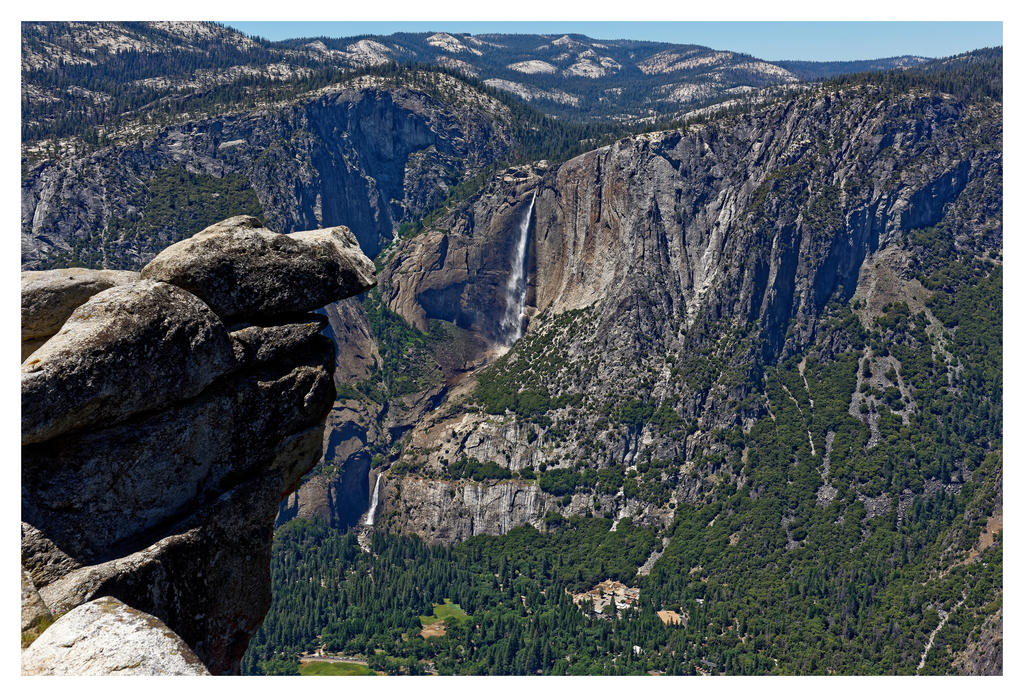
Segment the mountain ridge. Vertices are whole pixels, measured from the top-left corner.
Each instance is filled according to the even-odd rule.
[[[504,35],[400,34],[338,38],[322,37],[271,42],[248,36],[220,24],[199,22],[71,23],[24,23],[22,29],[23,139],[34,140],[56,130],[62,135],[84,134],[93,139],[95,128],[143,105],[167,103],[171,115],[186,91],[207,91],[217,86],[236,96],[258,80],[280,83],[305,80],[325,70],[355,70],[394,62],[430,64],[458,71],[539,104],[548,114],[571,119],[620,119],[657,118],[764,87],[798,80],[778,62],[763,61],[742,53],[658,42],[596,41],[584,36]],[[848,64],[849,69],[902,68],[925,59],[903,57]],[[837,65],[802,62],[800,79],[815,79],[835,72]]]

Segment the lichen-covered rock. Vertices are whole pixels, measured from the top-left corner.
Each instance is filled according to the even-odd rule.
[[[22,507],[23,625],[43,630],[51,611],[60,615],[109,595],[160,620],[195,652],[191,660],[216,674],[238,673],[241,658],[270,606],[270,555],[273,525],[280,503],[323,454],[325,418],[336,398],[334,345],[321,332],[329,323],[323,315],[300,314],[362,291],[376,283],[373,266],[345,227],[284,236],[268,231],[253,217],[235,217],[207,229],[151,266],[168,272],[169,281],[146,277],[98,292],[74,309],[61,328],[22,365]],[[68,660],[48,658],[29,664],[28,672],[123,673],[130,664],[147,674],[179,671],[174,666],[134,661],[134,652],[160,651],[147,637],[133,633],[123,653],[113,654],[76,635],[59,643],[76,653]],[[224,317],[238,322],[230,327],[208,304],[185,288],[191,281]]]
[[[112,597],[106,596],[80,606],[56,620],[22,655],[22,674],[27,675],[127,675],[142,676],[165,675],[210,675],[205,667],[189,646],[157,618],[133,608]]]
[[[81,564],[59,548],[36,527],[22,520],[21,525],[21,551],[23,568],[37,589],[49,582],[78,568]],[[28,566],[24,565],[24,560],[31,560]]]
[[[142,278],[169,282],[186,289],[203,300],[225,321],[306,312],[373,287],[376,283],[373,264],[361,251],[354,235],[345,226],[283,235],[267,230],[258,219],[248,216],[237,216],[208,227],[190,238],[170,246],[155,257],[141,272]]]
[[[21,626],[23,646],[32,642],[42,630],[52,622],[53,616],[38,592],[29,574],[23,567],[21,583]]]
[[[23,271],[21,275],[21,313],[22,357],[23,361],[49,338],[57,332],[75,309],[94,295],[111,287],[137,281],[139,276],[138,272],[114,270],[98,270],[79,268],[69,268],[40,271]]]
[[[171,402],[193,396],[236,365],[227,329],[202,301],[184,290],[165,283],[145,280],[104,290],[77,308],[59,331],[22,366],[22,444],[38,443],[65,433],[101,423],[111,424],[139,412],[163,407]]]

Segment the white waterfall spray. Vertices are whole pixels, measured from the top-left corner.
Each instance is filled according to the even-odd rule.
[[[527,285],[526,270],[526,254],[528,246],[528,232],[536,195],[534,191],[525,214],[520,224],[519,235],[513,259],[511,273],[506,284],[505,300],[506,304],[504,314],[500,322],[501,340],[504,346],[508,347],[515,343],[522,335],[522,325],[524,317]]]
[[[366,526],[371,527],[374,525],[375,514],[379,501],[379,495],[382,473],[378,473],[373,490],[370,504],[365,522]]]

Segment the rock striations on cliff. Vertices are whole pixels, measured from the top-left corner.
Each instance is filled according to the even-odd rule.
[[[240,216],[223,221],[161,252],[140,274],[62,269],[23,275],[23,351],[30,351],[22,366],[22,504],[23,638],[46,628],[25,653],[22,670],[29,673],[122,673],[131,664],[135,674],[236,674],[241,657],[270,604],[270,552],[273,524],[280,502],[321,456],[325,419],[335,399],[333,344],[321,334],[327,320],[309,312],[375,286],[374,269],[347,228],[339,227],[285,235],[269,231],[255,218]],[[144,642],[116,656],[102,646],[108,625],[115,626],[127,642]],[[177,660],[131,659],[146,647]]]

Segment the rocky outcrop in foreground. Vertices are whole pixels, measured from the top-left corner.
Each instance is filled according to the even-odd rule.
[[[111,287],[138,280],[138,272],[72,268],[46,272],[40,271],[27,271],[22,274],[21,314],[22,322],[22,357],[23,361],[61,328],[74,309],[96,294]]]
[[[127,606],[109,595],[82,605],[62,617],[23,653],[22,672],[28,675],[208,675],[208,671],[190,648],[158,619]]]
[[[280,502],[321,456],[325,418],[335,400],[333,344],[321,334],[327,319],[310,311],[375,286],[374,268],[346,227],[282,235],[269,231],[255,218],[240,216],[222,222],[164,250],[138,274],[63,269],[23,275],[23,342],[43,340],[22,363],[22,548],[23,584],[23,633],[58,618],[24,653],[23,670],[30,673],[124,673],[127,665],[136,674],[237,674],[239,661],[270,605],[270,553],[273,524]],[[122,647],[113,655],[101,643]]]

